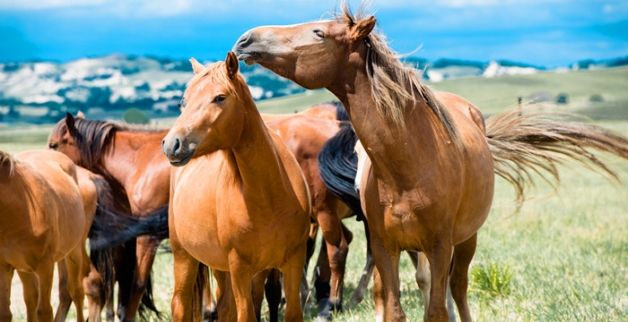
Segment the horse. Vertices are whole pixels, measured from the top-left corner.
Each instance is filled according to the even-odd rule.
[[[362,207],[366,215],[376,269],[375,288],[377,320],[404,321],[405,316],[399,301],[399,254],[402,249],[423,251],[428,260],[431,276],[428,308],[424,317],[429,321],[446,321],[448,314],[445,302],[446,284],[450,287],[462,321],[471,321],[467,300],[468,268],[476,250],[477,232],[487,218],[492,203],[495,172],[514,185],[519,199],[523,198],[524,187],[531,181],[530,171],[544,174],[558,181],[556,165],[565,157],[580,161],[612,176],[617,175],[591,153],[581,153],[582,149],[591,148],[612,153],[624,158],[628,157],[627,138],[587,125],[558,122],[545,112],[531,113],[508,112],[487,123],[485,134],[468,115],[438,99],[430,88],[421,82],[415,70],[404,65],[386,43],[382,35],[374,29],[376,22],[375,16],[355,17],[345,5],[341,14],[333,19],[286,26],[262,26],[246,31],[232,47],[238,58],[249,64],[256,63],[309,89],[327,88],[345,105],[354,128],[368,155],[363,176],[360,180]]]
[[[167,161],[160,152],[160,140],[167,131],[153,130],[131,130],[113,123],[92,121],[67,114],[55,127],[49,137],[48,144],[50,149],[59,151],[67,155],[77,164],[104,177],[115,191],[124,191],[127,197],[118,201],[129,203],[131,214],[141,218],[161,217],[163,222],[167,224],[167,211],[169,175],[170,168]],[[125,258],[116,272],[116,278],[120,279],[118,301],[118,315],[122,321],[134,321],[139,308],[140,314],[149,311],[159,315],[153,301],[150,274],[157,248],[166,234],[161,233],[138,236],[135,245],[127,245],[122,251],[132,251],[136,254],[119,254]],[[137,235],[138,232],[131,232],[127,236]],[[131,257],[136,263],[127,263]]]
[[[77,169],[70,159],[61,153],[50,151],[28,151],[13,156],[0,150],[0,321],[11,321],[10,300],[11,279],[16,269],[25,288],[23,294],[29,321],[53,321],[53,314],[50,301],[54,266],[56,262],[63,262],[62,266],[67,274],[67,291],[76,308],[78,320],[83,321],[83,292],[81,280],[85,273],[84,258],[84,243],[88,227],[85,211],[93,211],[95,199],[88,197],[89,204],[84,204],[77,179]],[[54,320],[64,319],[59,313]]]
[[[277,268],[283,273],[287,321],[303,321],[299,296],[310,220],[311,204],[307,184],[297,161],[278,136],[267,130],[243,78],[238,72],[238,58],[230,51],[225,61],[212,64],[197,72],[188,84],[183,97],[182,112],[162,142],[163,150],[171,164],[177,168],[172,171],[169,210],[170,239],[174,258],[175,285],[172,301],[172,316],[174,321],[191,321],[196,314],[193,302],[198,302],[199,295],[193,290],[200,262],[218,271],[228,272],[236,304],[238,321],[250,321],[255,319],[251,285],[255,274],[270,268]]]
[[[323,103],[308,108],[300,113],[283,115],[263,114],[262,119],[273,132],[280,136],[295,156],[306,178],[312,197],[313,218],[321,228],[326,246],[321,248],[321,259],[318,265],[320,273],[315,281],[317,302],[321,302],[321,314],[326,315],[330,311],[342,309],[342,296],[345,262],[352,233],[342,225],[341,219],[348,217],[352,211],[327,191],[327,187],[321,182],[318,167],[317,156],[324,143],[338,131],[340,124],[346,121],[346,114],[341,104],[331,103]],[[90,159],[99,160],[106,151],[112,151],[111,162],[99,162],[105,170],[119,161],[116,159],[125,155],[119,151],[125,150],[122,145],[137,141],[152,142],[146,147],[155,148],[162,137],[143,135],[148,131],[128,127],[111,122],[89,120],[82,117],[67,114],[54,128],[48,140],[48,146],[73,158],[77,164],[97,164]],[[153,158],[151,162],[159,162],[165,164],[151,167],[167,173],[169,167],[166,158]],[[276,305],[270,305],[271,321],[276,320],[278,300],[274,299]],[[206,311],[211,312],[211,294],[207,289]],[[167,193],[167,188],[151,189],[155,193]],[[169,177],[167,181],[158,181],[159,184],[169,185]],[[196,69],[203,66],[195,62]],[[159,177],[168,175],[161,173]],[[163,200],[164,195],[157,198]],[[99,168],[91,166],[92,170]]]

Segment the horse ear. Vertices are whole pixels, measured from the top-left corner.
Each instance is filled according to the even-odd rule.
[[[76,115],[76,118],[79,119],[85,119],[85,116],[83,112],[79,110]]]
[[[198,74],[200,72],[205,68],[204,65],[203,65],[194,58],[190,58],[189,61],[191,63],[194,74]]]
[[[75,122],[74,118],[70,113],[66,113],[65,120],[66,126],[69,132],[73,135],[78,132],[75,126]]]
[[[352,41],[358,41],[368,36],[374,28],[376,24],[376,19],[373,15],[369,17],[361,20],[357,22],[352,26],[350,28],[350,37]]]
[[[230,78],[233,79],[238,72],[239,67],[239,63],[237,57],[234,52],[229,51],[227,55],[225,61],[227,72]]]

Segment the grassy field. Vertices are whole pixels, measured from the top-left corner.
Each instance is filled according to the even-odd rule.
[[[482,321],[623,321],[628,315],[628,203],[628,162],[610,157],[604,157],[620,175],[624,183],[613,183],[580,167],[569,164],[561,168],[562,187],[557,194],[548,186],[541,184],[531,191],[532,198],[515,214],[512,188],[498,179],[492,212],[479,233],[478,248],[471,270],[470,303],[474,319]],[[565,108],[587,114],[598,124],[628,136],[628,68],[596,71],[546,74],[488,79],[462,79],[433,84],[437,89],[453,91],[468,98],[479,106],[485,114],[493,114],[514,105],[518,96],[525,97],[543,91],[553,94],[567,93],[570,101]],[[12,152],[43,146],[50,127],[0,127],[0,149]],[[401,285],[403,306],[410,321],[421,321],[423,312],[421,295],[414,281],[414,272],[407,256],[402,256]],[[365,243],[362,225],[350,219],[346,223],[356,236],[350,247],[346,279],[346,300],[350,297],[359,277],[365,258]],[[172,258],[169,253],[158,254],[154,269],[156,301],[159,308],[167,314],[172,290]],[[259,105],[263,112],[293,112],[314,103],[333,99],[330,94],[319,90],[295,96],[266,101]],[[358,321],[373,320],[374,314],[372,301],[369,297],[357,307],[346,306],[344,312],[336,316],[336,321]],[[18,321],[24,319],[21,299],[13,297],[13,303]],[[315,316],[315,305],[311,304],[306,312],[309,321]],[[602,95],[603,102],[590,102],[591,95]]]

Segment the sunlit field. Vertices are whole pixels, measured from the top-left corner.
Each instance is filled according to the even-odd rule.
[[[541,183],[529,191],[529,198],[517,213],[511,186],[498,178],[493,207],[487,221],[479,232],[477,253],[471,267],[469,296],[473,317],[480,321],[622,321],[628,316],[628,183],[628,162],[607,156],[602,156],[621,177],[622,182],[614,182],[570,162],[561,168],[561,184],[558,192]],[[563,93],[569,95],[569,103],[560,108],[585,114],[597,124],[628,136],[628,68],[599,71],[539,74],[528,76],[513,76],[491,79],[462,79],[432,84],[435,88],[459,93],[477,104],[487,116],[516,105],[517,97],[523,97],[524,103],[531,94],[545,91],[553,96]],[[370,293],[360,305],[352,306],[347,303],[359,279],[365,260],[366,247],[362,223],[349,219],[345,222],[355,235],[350,247],[345,285],[345,311],[335,316],[335,321],[372,321],[375,317]],[[12,126],[0,128],[0,149],[12,152],[45,147],[45,140],[51,127]],[[164,320],[169,320],[169,303],[173,286],[172,255],[162,251],[157,257],[153,272],[154,290],[158,308],[162,311]],[[403,254],[401,265],[401,283],[402,303],[409,321],[422,321],[423,300],[414,280],[414,271],[408,257]],[[328,101],[334,98],[327,92],[315,91],[303,94],[261,102],[260,111],[290,113],[318,102]],[[25,320],[24,307],[20,294],[21,286],[16,277],[14,281],[13,314],[17,321]],[[316,317],[316,304],[311,301],[306,311],[307,321]],[[167,125],[169,120],[156,120],[157,125]],[[598,94],[603,100],[590,98]]]

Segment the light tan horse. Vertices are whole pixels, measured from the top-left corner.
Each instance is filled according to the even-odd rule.
[[[257,63],[307,88],[326,88],[339,98],[347,108],[352,124],[369,157],[361,184],[361,197],[368,222],[372,250],[378,272],[375,286],[378,318],[387,321],[404,321],[405,316],[399,301],[399,254],[402,249],[423,251],[429,260],[431,278],[429,306],[425,316],[428,321],[447,321],[445,294],[448,280],[462,320],[471,320],[467,299],[468,268],[475,252],[477,232],[487,217],[493,199],[494,173],[501,175],[514,184],[521,196],[523,187],[530,179],[530,171],[545,173],[557,178],[556,165],[566,156],[594,166],[613,175],[593,154],[577,152],[590,147],[628,157],[628,141],[624,138],[593,127],[554,121],[545,114],[507,113],[488,123],[486,135],[471,115],[440,101],[428,87],[421,83],[416,71],[402,64],[381,35],[374,31],[375,17],[356,18],[345,8],[337,19],[286,26],[268,26],[255,28],[242,35],[233,48],[240,58],[248,63]]]
[[[217,271],[229,272],[231,284],[236,302],[238,321],[255,321],[255,312],[251,294],[251,284],[255,274],[269,268],[278,268],[284,273],[284,287],[287,301],[285,317],[287,321],[302,321],[299,292],[304,263],[306,242],[310,219],[310,201],[306,183],[296,160],[278,137],[267,130],[253,101],[247,86],[238,71],[238,61],[233,53],[228,53],[226,60],[196,71],[185,92],[182,113],[164,139],[163,149],[171,164],[182,167],[172,171],[169,217],[170,239],[174,257],[175,287],[172,302],[172,316],[174,321],[190,321],[200,318],[200,308],[194,307],[193,302],[200,304],[200,294],[193,291],[200,261]]]
[[[10,291],[12,274],[16,269],[24,286],[24,300],[26,305],[28,321],[52,321],[53,315],[50,301],[54,264],[62,260],[68,275],[68,291],[77,308],[77,319],[83,322],[83,291],[80,278],[84,275],[84,247],[86,219],[83,201],[77,183],[76,168],[70,159],[61,153],[50,151],[33,151],[18,154],[14,158],[4,152],[0,152],[0,321],[10,321],[12,317],[10,310]]]

